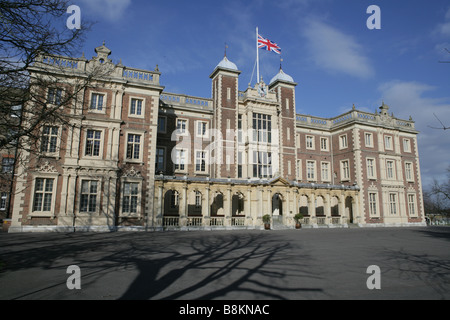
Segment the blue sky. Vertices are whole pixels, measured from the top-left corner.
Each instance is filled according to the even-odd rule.
[[[82,48],[88,58],[95,54],[93,50],[104,41],[112,51],[112,59],[127,66],[153,70],[157,63],[162,74],[161,82],[167,92],[179,93],[209,98],[211,94],[210,74],[223,56],[226,42],[228,46],[227,56],[242,72],[239,79],[240,90],[245,90],[249,82],[255,83],[256,77],[251,78],[256,56],[255,41],[255,27],[259,27],[260,34],[278,44],[282,48],[283,70],[297,81],[296,100],[297,113],[326,117],[333,117],[350,110],[353,104],[360,110],[374,112],[384,100],[395,116],[407,119],[412,116],[420,133],[419,140],[422,174],[425,185],[444,176],[450,163],[450,130],[440,130],[429,128],[441,126],[434,114],[446,125],[450,126],[450,65],[438,61],[450,60],[445,48],[450,49],[450,2],[446,0],[285,0],[277,1],[255,0],[214,1],[196,0],[187,1],[165,0],[76,0],[72,2],[80,6],[83,19],[97,21]],[[267,83],[279,71],[280,55],[260,50],[260,72]],[[365,24],[370,15],[365,12],[370,5],[378,5],[381,10],[381,30],[369,30]]]

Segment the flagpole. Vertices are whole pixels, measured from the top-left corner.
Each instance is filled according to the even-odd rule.
[[[259,83],[259,58],[258,41],[258,35],[259,35],[258,31],[258,27],[256,27],[256,46],[257,62],[257,79],[256,83]]]

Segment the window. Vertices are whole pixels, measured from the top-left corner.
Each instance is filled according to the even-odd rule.
[[[316,162],[314,161],[307,161],[306,165],[307,173],[307,180],[315,180],[315,168]]]
[[[243,152],[240,152],[239,150],[238,155],[238,164],[237,162],[238,166],[237,165],[238,173],[238,178],[242,178],[243,174],[242,168],[243,160]]]
[[[387,160],[386,163],[386,173],[387,179],[395,179],[394,172],[394,161],[390,160]]]
[[[205,137],[207,132],[208,124],[207,122],[199,121],[197,123],[197,136],[200,137]]]
[[[350,174],[349,161],[347,160],[343,161],[341,161],[341,180],[346,181],[350,180]]]
[[[386,136],[384,137],[385,139],[385,149],[387,149],[392,150],[393,148],[392,141],[392,137],[390,136]]]
[[[48,91],[47,101],[49,104],[60,105],[61,103],[62,98],[62,94],[63,90],[59,88],[49,88]]]
[[[271,143],[271,116],[269,115],[254,113],[253,116],[253,141],[262,142],[266,142]]]
[[[306,149],[314,149],[314,136],[306,136]]]
[[[177,119],[177,128],[178,134],[186,134],[187,132],[187,120],[183,119]]]
[[[195,162],[196,168],[195,166],[195,171],[200,172],[206,172],[206,151],[196,151],[196,157]]]
[[[7,198],[8,194],[5,192],[1,192],[0,203],[0,210],[6,210],[7,202]]]
[[[101,131],[93,130],[87,130],[85,153],[86,156],[98,156],[100,155],[101,135]]]
[[[57,150],[58,134],[59,128],[54,126],[44,126],[42,134],[41,152],[48,153],[55,153]]]
[[[321,171],[322,181],[330,181],[330,163],[328,162],[322,162],[321,165]]]
[[[389,193],[389,211],[391,215],[393,215],[397,214],[397,194],[395,193]]]
[[[35,181],[35,188],[33,206],[33,212],[39,211],[42,212],[47,212],[51,211],[52,198],[54,179],[46,178],[37,178]]]
[[[202,195],[200,191],[195,191],[195,206],[197,209],[201,207],[202,205]]]
[[[370,216],[374,216],[377,215],[377,193],[369,193],[369,214]]]
[[[80,212],[96,212],[97,206],[98,181],[84,180],[82,180],[81,188],[80,207]]]
[[[347,148],[348,146],[347,135],[341,135],[340,137],[339,135],[339,140],[341,150],[343,148]]]
[[[415,195],[413,194],[409,194],[407,195],[408,201],[408,205],[409,215],[411,216],[415,216],[416,214]]]
[[[300,180],[302,179],[302,167],[301,160],[297,160],[297,179]]]
[[[242,115],[238,115],[238,142],[241,143],[243,142],[242,129]]]
[[[183,171],[186,169],[186,165],[187,151],[183,149],[177,149],[176,152],[175,166],[175,170],[178,170]]]
[[[403,139],[403,146],[404,152],[411,152],[411,148],[410,139]]]
[[[92,93],[91,98],[90,110],[102,111],[103,110],[104,94]]]
[[[139,116],[143,115],[142,110],[143,105],[143,101],[142,99],[138,99],[132,98],[131,101],[130,111],[130,115]]]
[[[364,136],[365,138],[365,146],[368,147],[373,147],[373,135],[372,133],[368,133],[366,132]]]
[[[328,145],[328,138],[325,138],[321,137],[320,140],[320,147],[322,151],[327,151],[329,150]]]
[[[160,116],[159,118],[158,116],[158,132],[162,133],[166,133],[166,124],[167,118],[165,117]]]
[[[375,159],[371,158],[367,158],[366,160],[367,166],[367,177],[370,179],[374,179],[376,178],[376,174]]]
[[[15,159],[10,157],[4,157],[2,160],[2,173],[12,173],[13,171]]]
[[[156,173],[163,172],[165,169],[165,148],[159,147],[157,147],[156,150],[156,159],[155,163],[156,169],[155,167]]]
[[[141,135],[135,134],[128,134],[127,146],[127,150],[126,159],[136,160],[140,159],[140,153],[141,149],[140,147],[141,139]]]
[[[254,151],[253,154],[253,177],[261,178],[265,178],[272,177],[271,155],[271,153],[265,152],[260,152]]]
[[[170,201],[170,205],[172,209],[178,208],[177,207],[179,203],[179,193],[176,191],[172,191],[171,194]]]
[[[137,213],[138,201],[139,185],[140,184],[136,183],[125,182],[124,184],[123,195],[122,212],[125,213]]]
[[[413,168],[413,166],[411,162],[405,162],[405,177],[407,181],[414,181]]]

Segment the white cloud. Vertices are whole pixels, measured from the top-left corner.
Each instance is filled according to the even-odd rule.
[[[450,133],[446,130],[434,129],[430,127],[441,127],[441,125],[435,116],[436,115],[446,126],[450,126],[450,97],[445,97],[441,99],[427,97],[426,94],[438,88],[426,84],[417,82],[390,81],[379,86],[379,90],[382,94],[382,99],[388,105],[396,117],[406,119],[412,116],[415,123],[416,130],[420,132],[418,136],[419,149],[423,184],[425,187],[431,183],[434,178],[439,179],[445,175],[447,169],[450,164]]]
[[[450,7],[445,14],[445,19],[443,23],[439,23],[436,27],[435,32],[436,33],[440,36],[442,36],[446,37],[450,36]]]
[[[354,38],[322,22],[316,21],[311,21],[302,32],[307,39],[307,43],[310,53],[315,64],[320,67],[331,72],[336,72],[345,74],[364,79],[369,78],[374,75],[374,70],[370,63],[369,59],[364,55],[362,46],[358,44]]]
[[[112,21],[116,20],[122,17],[125,12],[126,8],[128,8],[131,4],[131,0],[79,0],[83,3],[81,7],[83,13],[84,8],[87,8],[92,14],[97,15]]]

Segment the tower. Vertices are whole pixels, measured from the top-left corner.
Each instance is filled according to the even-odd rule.
[[[238,120],[238,77],[241,72],[234,63],[225,56],[216,67],[210,76],[212,80],[213,115],[212,124],[212,128],[216,129],[212,131],[212,146],[213,150],[210,156],[210,172],[212,178],[224,178],[236,176],[235,134]]]

